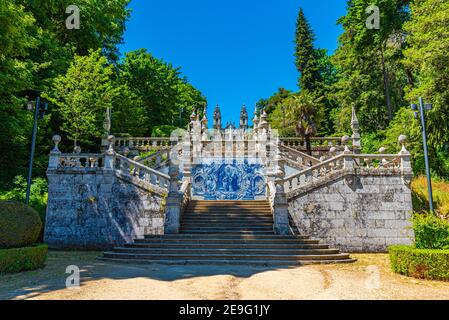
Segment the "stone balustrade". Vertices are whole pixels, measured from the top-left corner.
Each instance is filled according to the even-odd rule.
[[[342,142],[340,137],[311,137],[310,140],[312,147],[338,147],[342,146]],[[298,137],[281,137],[280,139],[283,145],[289,147],[304,147],[306,146],[306,142],[304,138]]]
[[[171,138],[157,137],[116,137],[115,140],[115,145],[114,145],[117,150],[127,148],[131,150],[147,151],[152,149],[156,149],[169,148],[178,142],[176,142],[171,140]]]
[[[136,161],[134,161],[116,153],[115,169],[126,176],[134,177],[142,181],[159,187],[168,190],[170,181],[170,176],[158,171],[148,167]]]
[[[305,168],[306,167],[310,167],[317,164],[321,163],[322,162],[318,159],[300,151],[281,144],[280,149],[284,157],[289,165],[294,168],[301,170]]]
[[[104,155],[100,154],[60,154],[57,159],[56,166],[57,167],[52,169],[62,170],[67,169],[72,169],[70,170],[76,169],[81,170],[102,168],[104,161]]]

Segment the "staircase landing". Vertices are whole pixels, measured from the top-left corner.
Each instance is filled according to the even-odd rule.
[[[275,265],[298,265],[355,262],[348,254],[343,253],[307,236],[286,235],[276,235],[273,231],[273,219],[268,201],[191,201],[182,218],[181,233],[176,235],[148,236],[121,247],[114,248],[112,252],[105,252],[101,259],[109,261],[132,263],[189,264],[202,264]]]

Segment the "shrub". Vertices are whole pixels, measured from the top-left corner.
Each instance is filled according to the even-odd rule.
[[[444,220],[430,213],[428,214],[415,214],[413,218],[413,226],[415,234],[415,238],[416,248],[421,249],[449,249],[449,221]]]
[[[13,201],[2,201],[0,204],[0,248],[15,248],[33,245],[39,237],[42,227],[42,223],[37,212],[33,209],[21,203]]]
[[[42,244],[36,246],[19,248],[7,249],[0,249],[0,273],[13,273],[25,271],[30,270],[34,270],[40,268],[44,266],[47,254],[48,249],[47,245]]]
[[[392,246],[389,248],[389,252],[392,270],[397,273],[404,275],[422,279],[442,280],[447,281],[449,280],[449,250],[418,249],[411,246]]]

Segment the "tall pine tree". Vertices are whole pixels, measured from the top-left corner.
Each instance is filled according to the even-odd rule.
[[[298,84],[300,88],[305,90],[314,91],[319,87],[321,80],[317,59],[317,55],[313,44],[315,37],[311,27],[305,16],[303,9],[300,8],[297,20],[296,35],[296,50],[295,54],[296,60],[296,66],[301,75]]]

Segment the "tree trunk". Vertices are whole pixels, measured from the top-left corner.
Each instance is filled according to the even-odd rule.
[[[389,121],[393,120],[393,115],[391,102],[390,91],[390,86],[388,76],[388,72],[385,65],[385,61],[382,46],[380,49],[383,78],[385,95],[387,107],[388,117]]]
[[[312,155],[312,151],[311,140],[309,135],[307,135],[305,136],[306,148],[307,152],[311,157]]]

